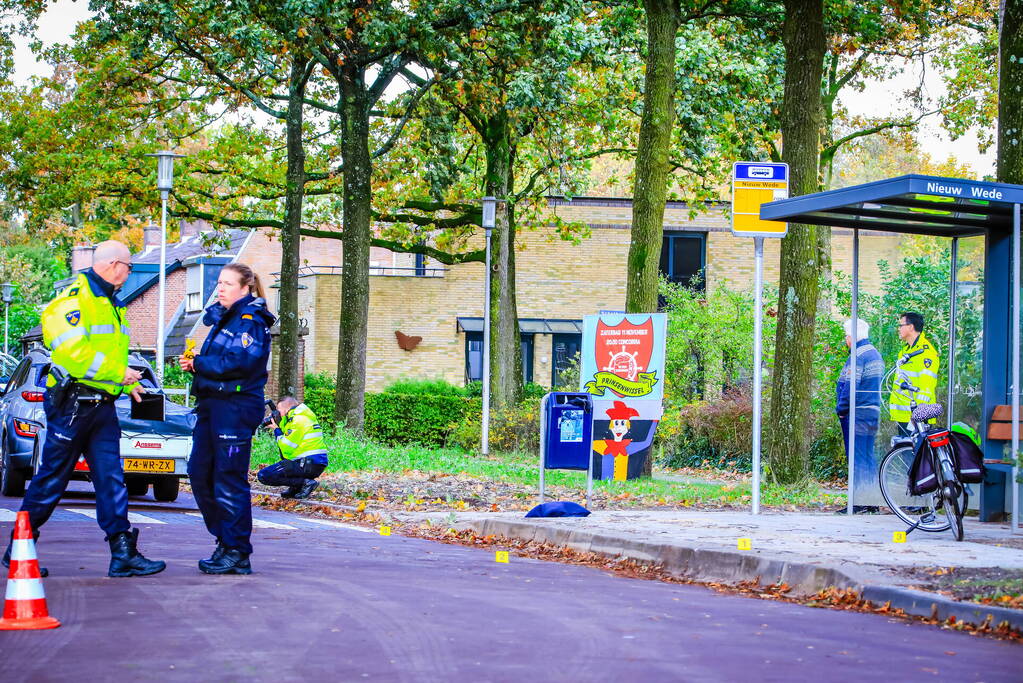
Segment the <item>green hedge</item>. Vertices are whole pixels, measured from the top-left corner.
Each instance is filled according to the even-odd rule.
[[[365,435],[375,441],[387,444],[403,444],[416,443],[429,446],[445,446],[451,432],[457,424],[475,415],[478,422],[481,411],[481,399],[449,395],[407,394],[387,392],[377,394],[367,393],[365,400]],[[332,388],[320,387],[306,388],[304,401],[325,424],[332,424],[334,393]]]

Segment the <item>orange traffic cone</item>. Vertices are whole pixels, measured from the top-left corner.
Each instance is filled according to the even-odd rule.
[[[49,616],[42,583],[28,512],[19,510],[17,518],[13,540],[3,617],[0,621],[0,630],[26,630],[49,629],[59,627],[61,622]]]

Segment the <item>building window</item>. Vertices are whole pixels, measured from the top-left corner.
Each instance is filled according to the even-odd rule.
[[[202,275],[203,267],[199,264],[189,266],[186,270],[186,308],[187,312],[193,312],[202,310],[203,306],[203,280]]]
[[[483,332],[466,332],[465,363],[465,382],[482,381],[483,373]],[[522,361],[523,381],[528,383],[533,381],[533,358],[534,336],[524,334],[520,337]]]
[[[578,387],[568,385],[564,376],[573,363],[578,363],[581,347],[581,334],[553,334],[552,339],[552,377],[551,384],[552,388],[559,389],[563,388],[573,390]]]
[[[415,277],[426,277],[426,259],[425,255],[421,254],[415,254]]]
[[[706,264],[706,233],[687,233],[664,234],[660,259],[660,272],[671,282],[703,290],[705,286],[703,271]]]

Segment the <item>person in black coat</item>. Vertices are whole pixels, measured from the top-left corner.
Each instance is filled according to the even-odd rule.
[[[217,303],[207,308],[203,322],[211,328],[199,354],[193,359],[183,356],[179,360],[180,368],[195,374],[191,390],[197,399],[193,444],[188,466],[191,488],[208,530],[218,541],[212,557],[197,562],[201,571],[208,574],[250,574],[251,532],[252,525],[250,491],[248,477],[252,437],[262,420],[264,412],[264,387],[268,378],[267,368],[270,351],[270,327],[276,320],[267,310],[258,276],[246,264],[233,263],[223,267],[217,280]]]

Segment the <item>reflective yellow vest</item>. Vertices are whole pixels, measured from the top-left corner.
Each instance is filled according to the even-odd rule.
[[[294,459],[311,456],[325,464],[328,458],[321,428],[314,413],[304,404],[300,404],[287,412],[283,417],[279,426],[282,433],[277,438],[277,442],[283,456],[289,459]]]
[[[895,422],[908,423],[911,417],[910,400],[906,391],[897,387],[904,379],[920,390],[916,395],[916,401],[919,405],[936,403],[937,380],[940,361],[936,350],[926,336],[921,332],[913,345],[903,345],[897,357],[901,360],[905,355],[918,351],[923,351],[900,366],[896,373],[896,384],[890,397],[890,419]]]
[[[129,339],[129,327],[124,306],[116,307],[108,296],[94,294],[87,275],[80,273],[72,283],[47,305],[42,314],[43,343],[51,350],[52,363],[61,367],[80,383],[116,396],[131,389],[122,385],[128,363]],[[46,386],[52,386],[55,381],[50,375]]]

